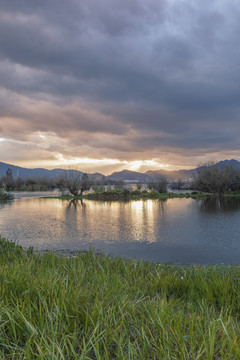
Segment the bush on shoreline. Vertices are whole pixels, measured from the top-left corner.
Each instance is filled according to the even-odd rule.
[[[71,258],[65,258],[53,253],[36,254],[31,250],[25,251],[19,246],[1,238],[0,243],[0,284],[1,288],[0,295],[1,310],[0,317],[0,359],[147,359],[238,359],[240,352],[239,344],[240,340],[239,328],[240,324],[240,301],[239,294],[240,272],[239,267],[223,266],[180,266],[155,264],[143,261],[127,260],[101,255],[93,251],[79,253]]]
[[[0,190],[0,201],[4,201],[11,200],[13,199],[13,195],[8,192],[6,192],[2,190]]]

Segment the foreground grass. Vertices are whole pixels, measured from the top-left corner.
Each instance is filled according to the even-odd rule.
[[[60,257],[51,253],[34,255],[30,250],[26,253],[19,247],[1,238],[0,248],[0,359],[147,359],[240,359],[240,300],[239,296],[240,272],[239,267],[184,266],[160,265],[147,262],[106,257],[91,251],[69,258]]]

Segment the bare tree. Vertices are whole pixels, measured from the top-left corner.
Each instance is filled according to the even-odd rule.
[[[136,187],[137,185],[137,190],[141,190],[142,188],[142,184],[141,183],[137,183]]]
[[[155,183],[154,190],[158,191],[159,193],[163,193],[167,192],[167,178],[165,176],[161,175],[158,178],[157,182]]]
[[[114,184],[114,186],[115,190],[123,190],[124,182],[121,180],[116,180]]]
[[[15,188],[16,190],[20,190],[23,186],[24,184],[24,180],[22,178],[18,177],[15,179]]]
[[[233,185],[236,181],[238,176],[238,172],[230,166],[222,166],[213,165],[210,163],[200,168],[196,177],[192,184],[192,188],[198,190],[217,194],[221,194],[229,190]]]
[[[75,170],[67,170],[64,175],[62,180],[63,186],[69,190],[69,191],[73,196],[77,196],[82,195],[84,191],[89,190],[91,187],[91,182],[87,174],[86,173],[82,174]]]
[[[174,190],[182,190],[183,186],[184,188],[185,183],[180,179],[176,180],[178,181],[173,181],[170,185],[171,189]]]
[[[89,190],[91,187],[91,182],[87,174],[85,172],[82,176],[80,190],[80,194],[81,196],[83,192]]]
[[[6,172],[6,182],[5,186],[7,191],[13,190],[14,186],[14,181],[12,173],[12,169],[8,168]]]
[[[0,178],[0,189],[3,188],[5,183],[4,178],[2,175]]]
[[[153,182],[149,182],[148,184],[147,182],[147,187],[149,190],[153,190],[154,188],[154,183]]]
[[[163,175],[159,175],[155,181],[156,182],[148,183],[148,187],[150,190],[154,190],[160,193],[164,193],[167,192],[167,178]]]

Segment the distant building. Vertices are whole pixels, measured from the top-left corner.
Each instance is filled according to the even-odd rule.
[[[131,180],[123,180],[124,183],[135,184],[135,183],[139,183],[139,180],[135,179]]]

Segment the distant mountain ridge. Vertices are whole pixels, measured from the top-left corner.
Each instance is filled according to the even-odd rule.
[[[136,180],[140,182],[146,182],[149,180],[149,176],[146,174],[139,172],[128,170],[123,170],[119,172],[115,172],[108,176],[106,176],[106,179],[114,180],[116,181],[123,180],[128,181],[132,181]]]
[[[187,170],[182,170],[170,171],[159,169],[161,170],[150,170],[146,172],[145,172],[144,176],[146,176],[147,175],[150,180],[154,181],[154,179],[157,179],[157,176],[162,175],[167,177],[168,181],[175,181],[179,179],[183,180],[184,181],[190,181],[196,176],[199,171],[200,170],[206,166],[204,165],[193,169]],[[232,160],[224,160],[210,166],[216,166],[221,167],[230,166],[236,170],[240,170],[240,162],[234,159],[230,159]]]
[[[89,177],[93,179],[100,180],[103,178],[117,181],[121,180],[125,181],[134,182],[134,181],[144,183],[154,181],[159,175],[163,175],[167,177],[168,181],[171,181],[179,179],[186,181],[191,180],[196,173],[202,168],[202,166],[194,169],[186,170],[169,171],[160,169],[161,170],[150,170],[144,173],[133,171],[128,170],[124,170],[117,172],[113,172],[111,175],[105,176],[100,173],[88,174]],[[70,171],[65,169],[59,169],[59,168],[50,170],[42,168],[37,168],[31,169],[0,162],[0,176],[5,176],[8,168],[12,169],[12,173],[14,178],[19,177],[25,178],[29,177],[45,177],[52,178],[62,176],[64,173]],[[229,160],[224,160],[217,163],[211,166],[230,166],[235,169],[240,171],[240,162],[234,159]],[[83,174],[83,171],[73,170],[75,173]]]
[[[159,175],[165,176],[170,181],[175,181],[179,179],[186,181],[191,181],[200,169],[205,166],[201,166],[196,168],[188,170],[183,170],[169,171],[161,169],[159,170],[150,170],[144,173],[137,172],[128,170],[124,170],[119,172],[115,172],[105,178],[115,180],[133,181],[136,180],[141,183],[155,181]],[[240,171],[240,162],[234,159],[230,159],[232,160],[227,160],[221,161],[211,166],[219,166],[221,167],[226,166],[230,166],[235,169]]]
[[[33,169],[25,168],[13,165],[0,162],[0,176],[6,175],[6,172],[9,167],[12,171],[12,174],[14,178],[19,177],[25,178],[30,177],[43,177],[43,176],[51,178],[59,176],[63,173],[63,169],[58,169],[50,170],[42,168],[35,168]]]
[[[18,177],[25,178],[45,177],[52,178],[56,178],[62,176],[66,173],[70,171],[72,171],[81,175],[85,173],[77,170],[71,170],[61,169],[59,168],[50,170],[42,168],[35,168],[33,169],[25,168],[9,164],[0,162],[0,176],[2,176],[6,175],[6,171],[11,168],[13,177],[14,178]],[[92,174],[88,174],[89,177],[98,180],[104,176],[105,175],[103,175],[99,173],[96,173]]]
[[[230,166],[235,169],[238,170],[240,169],[240,162],[234,159],[230,159],[232,160],[226,160],[218,162],[216,165],[221,167],[226,166]]]

